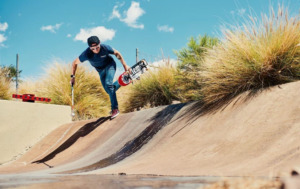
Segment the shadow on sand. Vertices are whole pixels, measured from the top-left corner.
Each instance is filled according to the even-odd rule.
[[[46,162],[52,159],[58,154],[62,152],[67,149],[75,143],[79,138],[84,137],[90,133],[106,121],[110,119],[110,117],[102,117],[95,121],[87,124],[83,126],[67,140],[56,149],[52,152],[43,158],[39,160],[37,160],[31,163],[38,163],[36,164],[42,163],[49,167],[50,168],[52,168],[52,166],[49,166]]]
[[[257,89],[253,89],[239,93],[231,94],[213,102],[209,104],[202,101],[198,101],[193,103],[181,116],[182,117],[187,117],[188,119],[189,120],[193,122],[195,120],[204,115],[210,114],[214,114],[219,111],[223,111],[230,103],[234,106],[239,102],[245,103],[246,102],[254,98],[260,94],[264,91],[269,90],[275,86],[271,86],[269,87],[261,88]],[[278,86],[276,87],[281,88],[279,84]]]
[[[149,126],[140,133],[137,137],[132,140],[128,142],[119,150],[115,153],[110,156],[95,163],[91,165],[81,168],[70,171],[64,172],[67,173],[73,173],[84,172],[98,169],[106,167],[116,163],[128,157],[133,154],[139,150],[152,139],[155,134],[170,122],[172,118],[176,115],[176,113],[180,111],[186,104],[175,104],[177,105],[172,105],[168,106],[164,109],[148,120],[150,122]]]

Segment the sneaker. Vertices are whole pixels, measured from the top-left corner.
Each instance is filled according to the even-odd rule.
[[[112,119],[113,119],[118,116],[120,112],[119,111],[118,109],[114,109],[113,111],[112,109],[111,118]]]

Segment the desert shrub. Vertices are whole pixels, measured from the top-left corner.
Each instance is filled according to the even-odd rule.
[[[98,74],[94,71],[90,71],[87,67],[83,66],[78,66],[76,74],[76,82],[74,86],[74,100],[76,115],[76,119],[87,119],[99,117],[108,115],[109,111],[110,103],[108,96],[105,92],[101,84]],[[71,95],[70,75],[71,71],[71,65],[70,65],[56,63],[47,68],[46,72],[38,82],[32,83],[33,82],[26,84],[25,81],[20,90],[24,93],[33,93],[38,96],[50,98],[52,104],[66,105],[71,105],[72,100]],[[71,114],[71,107],[70,109],[70,116]]]
[[[224,38],[219,45],[209,50],[205,58],[204,71],[201,71],[202,80],[201,81],[201,93],[204,97],[205,104],[215,104],[231,98],[247,90],[253,91],[267,87],[282,84],[300,79],[300,25],[299,14],[294,17],[290,17],[287,10],[283,6],[279,6],[277,14],[272,8],[269,15],[262,15],[261,21],[254,17],[250,16],[248,21],[240,27],[234,27],[230,29],[224,30]]]
[[[168,62],[162,66],[157,67],[151,69],[143,75],[141,76],[141,80],[134,83],[127,92],[128,97],[127,98],[127,103],[124,103],[125,106],[124,111],[127,112],[133,111],[137,109],[148,107],[153,107],[161,105],[166,105],[171,104],[173,100],[178,100],[175,90],[176,90],[176,83],[174,75],[176,71],[175,67]]]
[[[0,67],[0,99],[2,99],[6,100],[11,99],[11,81],[12,81],[10,77],[8,77],[9,73],[9,70],[5,67]]]

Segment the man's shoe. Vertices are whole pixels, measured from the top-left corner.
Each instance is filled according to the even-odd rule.
[[[113,111],[112,109],[111,118],[112,119],[113,119],[118,116],[120,112],[119,111],[118,109],[114,109]]]

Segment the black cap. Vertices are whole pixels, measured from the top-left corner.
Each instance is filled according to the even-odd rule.
[[[92,36],[88,38],[87,41],[88,44],[91,48],[92,44],[95,44],[96,42],[97,46],[100,42],[99,38],[96,36]]]

